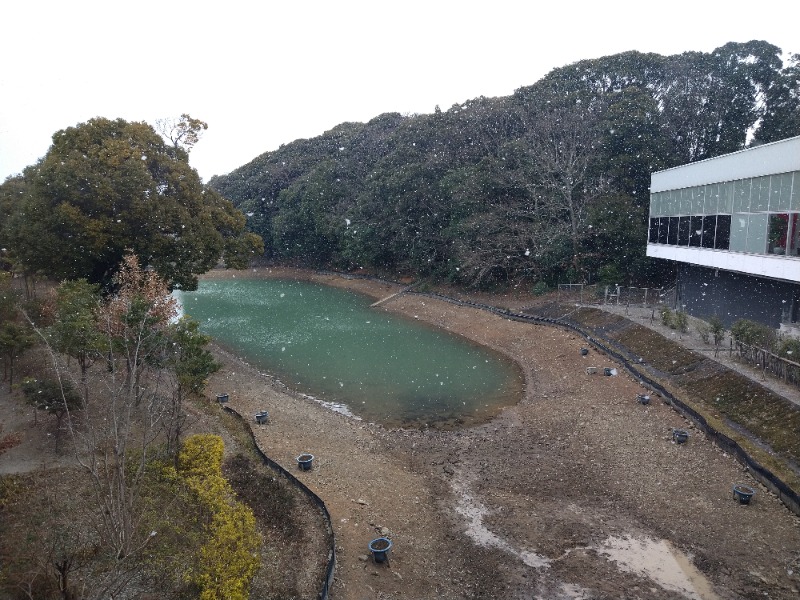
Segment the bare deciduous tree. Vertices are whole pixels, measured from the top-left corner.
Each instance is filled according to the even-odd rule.
[[[590,169],[592,158],[599,141],[594,107],[583,106],[579,100],[573,102],[543,103],[544,107],[534,113],[525,139],[530,151],[532,196],[539,202],[550,203],[552,212],[567,222],[572,248],[572,265],[577,274],[581,269],[580,251],[588,204],[602,193],[604,184],[601,178],[593,177]]]

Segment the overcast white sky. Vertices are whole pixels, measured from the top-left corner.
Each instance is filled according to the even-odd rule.
[[[457,1],[443,0],[385,0],[225,1],[139,0],[132,2],[81,0],[8,0],[0,9],[0,182],[46,154],[54,132],[98,116],[148,122],[185,113],[208,122],[209,129],[191,154],[191,163],[206,181],[211,175],[228,173],[266,151],[299,138],[316,136],[344,121],[367,121],[383,112],[428,113],[480,96],[503,96],[534,82],[554,68],[580,60],[632,50],[668,55],[692,50],[708,52],[730,41],[767,40],[787,52],[800,53],[800,1],[768,0],[748,4],[747,12],[728,0],[674,0],[670,2],[554,0],[546,4],[527,0]]]

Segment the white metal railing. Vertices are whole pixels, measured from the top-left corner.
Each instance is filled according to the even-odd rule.
[[[649,288],[612,285],[606,286],[579,284],[558,284],[558,301],[564,303],[591,304],[613,304],[627,306],[635,306],[652,307],[664,305],[670,306],[674,304],[675,288],[666,289],[662,288]]]

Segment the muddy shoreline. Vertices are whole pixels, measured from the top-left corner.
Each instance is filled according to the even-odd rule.
[[[586,366],[615,366],[612,360],[593,351],[582,357],[580,336],[554,328],[511,321],[496,315],[414,294],[402,294],[374,308],[415,317],[505,354],[517,363],[525,374],[526,388],[522,400],[481,425],[450,431],[391,429],[347,417],[286,388],[223,350],[216,351],[225,368],[210,381],[209,391],[226,389],[233,407],[244,414],[269,409],[271,424],[253,429],[263,451],[286,468],[296,468],[295,457],[303,451],[315,454],[315,469],[297,475],[324,500],[333,518],[338,558],[332,597],[339,599],[384,598],[796,598],[800,587],[800,520],[666,404],[655,400],[647,407],[635,402],[642,385],[625,374],[609,377],[586,375]],[[275,277],[303,279],[343,287],[381,300],[401,290],[400,284],[287,269],[264,268],[246,272],[214,271],[206,277]],[[385,533],[394,543],[389,564],[376,565],[368,558],[368,541]],[[735,482],[758,489],[751,506],[740,506],[731,495]],[[690,441],[679,446],[671,439],[672,428],[689,429]],[[497,299],[510,307],[526,301],[523,295]]]

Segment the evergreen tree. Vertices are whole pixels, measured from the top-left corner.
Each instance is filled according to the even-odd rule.
[[[262,249],[257,236],[244,232],[245,217],[217,192],[203,185],[196,171],[189,166],[186,152],[179,147],[168,147],[148,124],[98,118],[56,133],[51,148],[39,164],[24,170],[24,188],[13,195],[11,215],[4,229],[3,237],[19,266],[26,272],[43,274],[60,280],[85,278],[88,282],[109,286],[117,266],[127,251],[135,252],[148,268],[154,268],[173,288],[196,289],[198,274],[207,271],[221,259],[228,264],[237,265]]]

